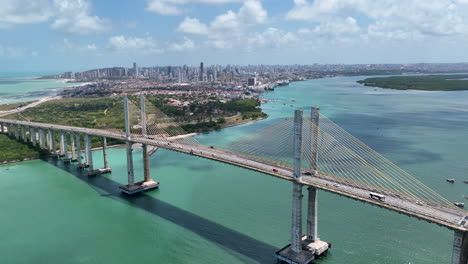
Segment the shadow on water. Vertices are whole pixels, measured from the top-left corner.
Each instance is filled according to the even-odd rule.
[[[64,164],[61,160],[51,158],[43,160],[65,171],[93,187],[100,195],[120,202],[124,202],[158,216],[189,230],[211,241],[260,263],[275,263],[274,253],[278,248],[236,231],[177,207],[148,195],[142,194],[131,196],[125,195],[120,192],[119,187],[121,184],[105,177],[89,177],[84,175],[84,173],[73,165]]]

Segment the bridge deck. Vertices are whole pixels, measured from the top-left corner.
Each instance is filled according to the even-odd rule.
[[[105,137],[145,144],[201,157],[241,167],[287,180],[293,180],[293,173],[292,168],[282,166],[273,162],[223,150],[200,145],[196,145],[184,142],[176,141],[160,138],[144,138],[139,136],[127,138],[124,133],[103,130],[83,128],[12,120],[0,119],[0,122],[5,123],[29,126],[40,128],[87,134],[96,136]],[[468,230],[465,226],[458,225],[460,221],[465,215],[464,210],[458,210],[434,204],[428,204],[418,205],[413,198],[396,195],[387,195],[384,201],[372,199],[369,195],[370,192],[369,187],[364,186],[360,187],[355,184],[352,186],[331,176],[320,174],[316,176],[302,176],[301,183],[307,185],[385,208],[450,228],[464,231]],[[272,171],[275,167],[276,171]]]

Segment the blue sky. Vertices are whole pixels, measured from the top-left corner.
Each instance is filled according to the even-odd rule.
[[[468,34],[468,0],[237,0],[6,0],[0,1],[0,71],[76,71],[99,67],[114,66],[130,66],[133,61],[143,66],[164,65],[195,65],[202,61],[206,64],[294,64],[333,63],[405,63],[428,62],[467,62]]]

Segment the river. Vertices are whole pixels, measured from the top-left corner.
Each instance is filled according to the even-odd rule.
[[[126,181],[126,161],[124,149],[109,149],[111,174],[93,178],[84,177],[72,166],[38,160],[0,166],[0,237],[0,257],[3,263],[190,263],[276,263],[274,252],[288,243],[290,237],[291,183],[262,174],[208,160],[164,150],[160,150],[150,158],[152,177],[161,182],[160,188],[135,197],[124,197],[116,187]],[[264,94],[263,98],[273,100],[261,106],[270,118],[256,122],[196,136],[199,142],[214,145],[247,135],[252,131],[270,124],[279,118],[293,115],[293,108],[307,109],[313,105],[320,107],[322,113],[392,161],[450,200],[463,202],[468,186],[461,181],[468,179],[466,168],[468,144],[466,133],[468,129],[468,91],[448,92],[397,91],[362,86],[354,82],[364,76],[320,79],[293,83]],[[319,195],[319,237],[333,244],[329,255],[316,263],[344,264],[451,263],[452,232],[445,228],[366,204],[321,191]],[[135,150],[135,171],[138,178],[143,179],[141,151]],[[102,156],[98,151],[93,155],[95,166],[102,163]],[[446,183],[445,178],[455,178],[455,184]]]

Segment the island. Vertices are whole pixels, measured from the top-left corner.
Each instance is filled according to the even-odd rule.
[[[453,74],[451,75],[431,75],[409,76],[399,76],[381,77],[369,78],[357,81],[357,83],[363,84],[365,86],[375,87],[391,89],[404,90],[440,91],[455,91],[468,90],[468,74]]]

